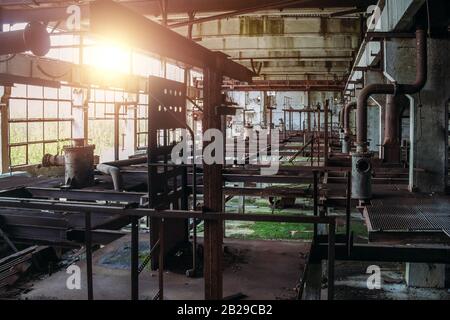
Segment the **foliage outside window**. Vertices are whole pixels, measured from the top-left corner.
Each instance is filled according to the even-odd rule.
[[[9,103],[9,147],[11,167],[15,167],[40,163],[44,154],[48,153],[53,154],[60,154],[63,146],[69,144],[72,137],[72,92],[71,87],[51,88],[27,85],[16,85],[12,90],[12,94]]]

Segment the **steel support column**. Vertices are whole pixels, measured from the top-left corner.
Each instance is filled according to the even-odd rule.
[[[223,290],[222,265],[223,221],[205,221],[204,232],[204,270],[205,292],[205,299],[209,300],[216,299],[214,300],[222,299]],[[222,76],[218,73],[210,69],[204,69],[204,105],[203,128],[204,132],[209,129],[221,129],[221,117],[215,113],[216,106],[220,105],[222,99],[221,92]],[[204,173],[203,177],[204,189],[204,205],[206,210],[214,212],[221,212],[223,208],[223,198],[222,189],[223,185],[222,174],[222,165],[218,164],[208,165],[204,164]]]
[[[2,160],[1,168],[1,172],[5,173],[9,171],[10,164],[9,149],[9,114],[9,98],[11,94],[11,87],[5,86],[3,95],[0,101],[0,113],[1,143],[1,162]]]

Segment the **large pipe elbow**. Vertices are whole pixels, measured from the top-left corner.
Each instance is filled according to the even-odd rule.
[[[427,82],[428,68],[427,38],[427,34],[425,30],[419,28],[416,32],[416,78],[414,83],[410,84],[399,85],[398,91],[399,91],[403,94],[414,94],[418,92],[424,88]]]
[[[31,22],[22,30],[4,32],[0,32],[0,43],[2,44],[0,47],[0,55],[15,54],[30,51],[37,56],[44,56],[50,51],[50,37],[44,24],[37,22]]]
[[[97,165],[97,170],[107,175],[110,175],[112,179],[115,191],[122,191],[123,187],[123,181],[120,168],[123,167],[147,163],[148,159],[147,156],[140,156],[142,157],[137,157],[129,159],[113,161],[100,164]]]
[[[391,84],[372,84],[363,88],[358,97],[357,104],[357,146],[359,151],[365,151],[367,144],[367,115],[368,101],[371,96],[377,94],[395,94],[395,86]]]
[[[97,170],[103,173],[111,176],[115,192],[116,191],[121,191],[122,189],[122,178],[120,168],[110,165],[103,163],[97,165]]]
[[[415,82],[411,84],[372,84],[367,86],[360,92],[357,103],[357,149],[359,152],[363,152],[367,151],[367,114],[368,100],[372,95],[379,94],[395,95],[402,94],[414,94],[420,91],[425,85],[427,81],[427,65],[428,61],[427,56],[427,43],[426,32],[420,29],[416,31],[416,77]]]
[[[343,113],[344,113],[343,120],[343,126],[345,135],[350,135],[350,116],[351,110],[355,109],[357,105],[356,102],[351,102],[345,106]]]

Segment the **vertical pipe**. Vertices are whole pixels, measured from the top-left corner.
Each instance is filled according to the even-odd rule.
[[[347,248],[348,253],[350,249],[351,225],[351,176],[351,172],[347,172],[347,181],[346,202],[346,230]]]
[[[89,212],[85,213],[85,236],[86,258],[87,281],[88,300],[93,300],[93,281],[92,258],[92,244],[91,221],[91,214],[92,213]]]
[[[138,272],[139,264],[139,222],[139,218],[134,216],[131,219],[131,300],[139,300],[139,270]]]
[[[384,160],[391,163],[400,163],[401,144],[400,131],[401,113],[403,109],[407,106],[409,102],[407,98],[403,95],[396,96],[390,95],[386,95],[385,120],[385,125],[383,146],[383,150]]]
[[[328,300],[333,300],[334,298],[334,275],[335,253],[335,221],[334,221],[329,224],[328,235],[328,264],[327,269],[328,273],[327,278],[328,276]]]

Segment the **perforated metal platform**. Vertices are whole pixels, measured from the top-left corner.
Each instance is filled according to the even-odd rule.
[[[373,200],[372,205],[365,208],[364,215],[368,226],[369,234],[380,233],[389,234],[412,232],[415,236],[421,236],[419,232],[442,232],[450,238],[450,199],[443,197],[433,197],[420,196],[416,197],[400,198],[396,200]]]

